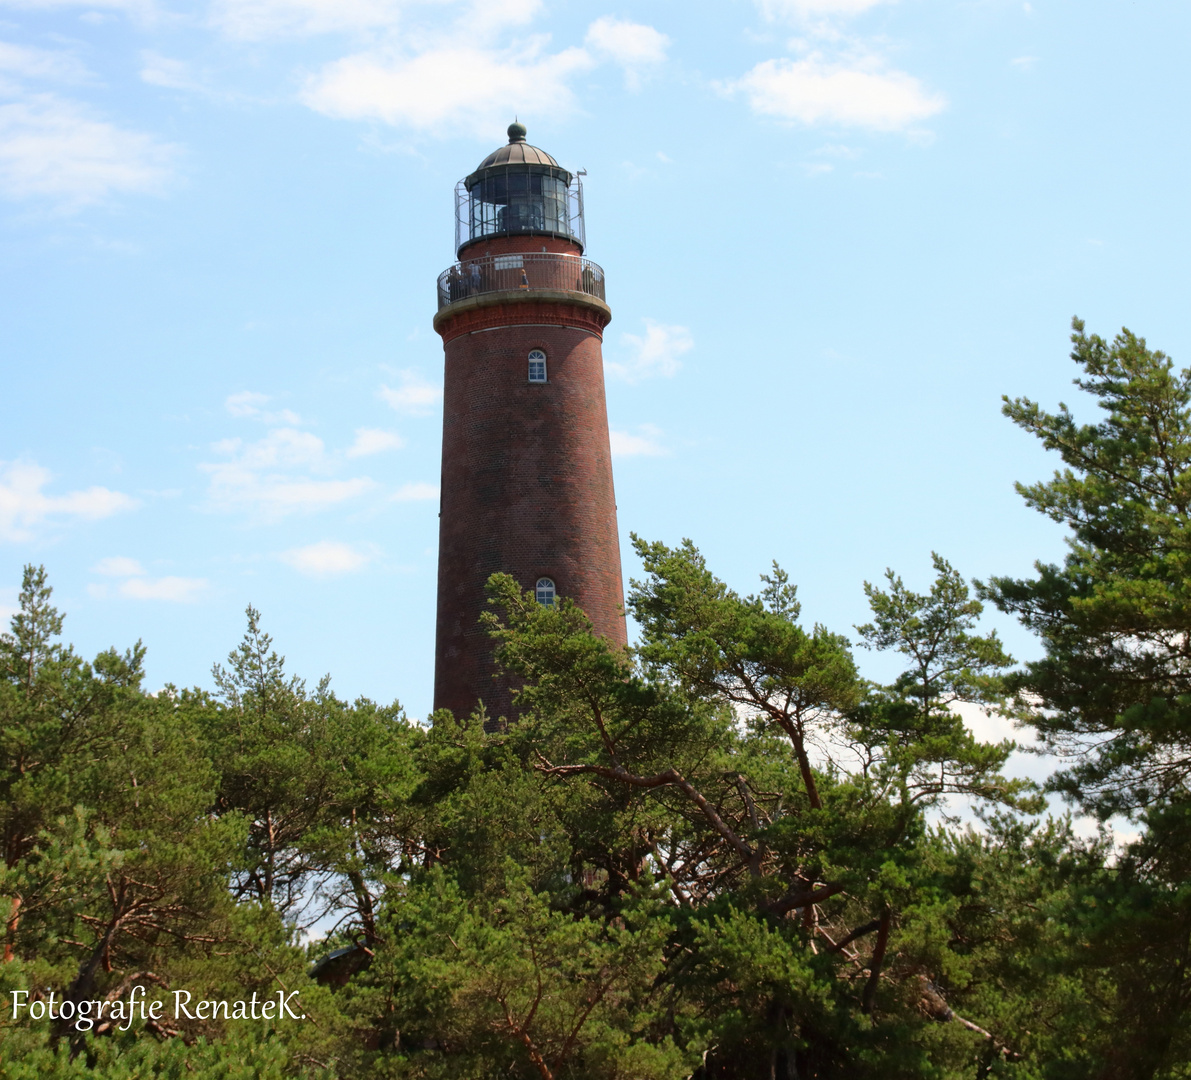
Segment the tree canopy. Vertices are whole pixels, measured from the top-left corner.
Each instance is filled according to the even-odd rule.
[[[938,553],[924,585],[894,572],[863,586],[872,615],[858,628],[805,623],[794,582],[776,563],[746,595],[716,577],[694,544],[633,540],[643,568],[626,601],[640,638],[628,651],[607,643],[568,599],[544,606],[506,575],[490,579],[487,623],[500,664],[519,684],[515,718],[439,714],[414,724],[398,705],[346,700],[289,672],[255,608],[246,609],[246,633],[204,689],[146,688],[141,643],[85,661],[66,645],[44,568],[26,567],[18,612],[0,642],[0,913],[4,916],[0,1072],[11,1077],[384,1077],[432,1080],[650,1080],[859,1079],[1186,1080],[1191,1077],[1191,872],[1187,532],[1191,375],[1126,331],[1110,345],[1075,323],[1077,382],[1105,411],[1096,425],[1016,399],[1005,412],[1064,459],[1053,480],[1020,487],[1025,500],[1069,530],[1068,558],[1028,579],[995,578],[974,587]],[[1046,786],[1102,820],[1129,815],[1137,840],[1081,839],[1069,816],[1048,815],[1042,793],[1007,770],[1014,743],[977,740],[963,716],[977,707],[1030,724],[1066,765]],[[173,992],[214,999],[298,995],[301,1015],[250,1020],[173,1015]],[[981,621],[989,601],[1037,633],[1043,655],[1018,665]],[[12,1014],[23,1001],[108,1002],[108,1017],[87,1028]],[[869,650],[896,656],[903,670],[885,685],[863,675]],[[117,1023],[137,994],[172,1005],[163,1017]]]

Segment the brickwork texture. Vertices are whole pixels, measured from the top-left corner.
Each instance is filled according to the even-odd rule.
[[[471,714],[482,700],[489,718],[513,717],[511,687],[496,675],[492,641],[479,624],[480,613],[488,609],[484,585],[492,572],[510,573],[526,591],[542,576],[553,579],[559,596],[570,597],[584,609],[598,633],[621,645],[626,643],[620,558],[603,375],[601,330],[608,316],[580,302],[536,302],[520,296],[509,302],[437,320],[445,351],[444,410],[434,705],[461,717]],[[528,382],[528,354],[538,348],[547,356],[547,382]],[[540,250],[545,242],[521,237],[518,244],[490,243],[494,253]],[[478,243],[463,254],[481,254]]]

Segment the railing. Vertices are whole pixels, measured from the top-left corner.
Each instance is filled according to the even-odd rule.
[[[438,276],[438,310],[466,298],[492,292],[547,289],[583,293],[605,301],[604,272],[600,266],[588,259],[575,255],[557,253],[523,253],[480,257],[464,260],[452,266]]]
[[[498,175],[474,182],[469,190],[467,178],[456,184],[456,251],[465,244],[483,237],[522,234],[548,235],[576,240],[582,249],[585,245],[582,181],[578,174],[569,174],[560,169],[544,170],[542,166],[513,164],[488,170]]]

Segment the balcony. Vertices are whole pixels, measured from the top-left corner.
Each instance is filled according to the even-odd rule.
[[[468,259],[455,264],[439,275],[437,285],[438,311],[456,302],[496,292],[567,292],[590,296],[606,304],[604,272],[599,265],[578,255],[555,253],[516,253]]]

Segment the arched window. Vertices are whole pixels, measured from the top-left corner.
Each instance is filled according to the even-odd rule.
[[[532,383],[547,383],[546,356],[543,351],[535,349],[528,354],[528,381]]]
[[[535,590],[537,602],[544,606],[553,606],[555,601],[556,596],[555,585],[552,579],[546,577],[542,577],[537,580]]]

